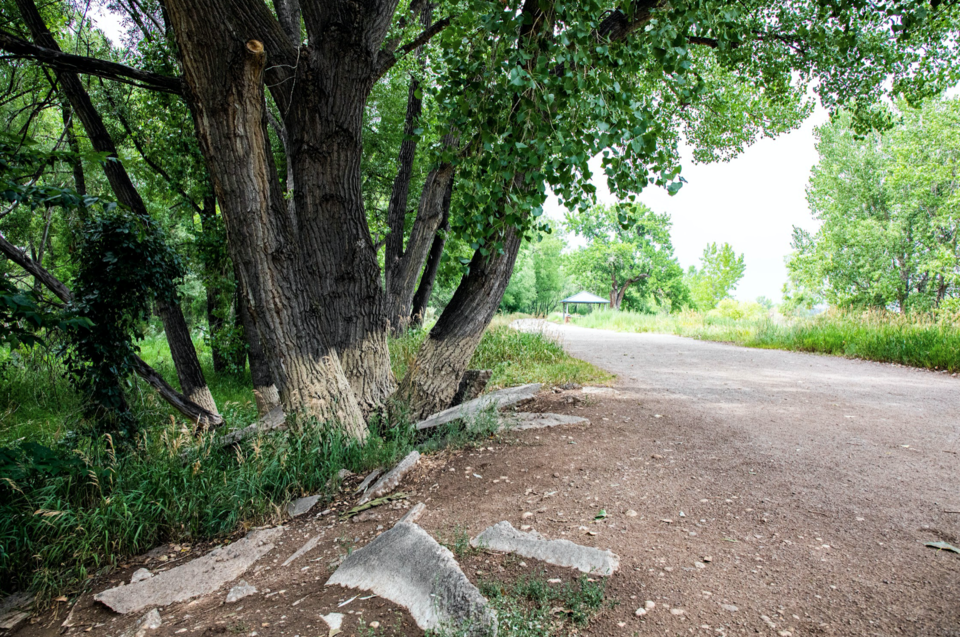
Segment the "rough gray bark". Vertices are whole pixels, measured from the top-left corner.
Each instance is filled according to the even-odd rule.
[[[171,358],[175,361],[180,361],[179,365],[175,365],[181,389],[188,399],[212,413],[217,413],[216,404],[204,378],[203,373],[196,355],[189,330],[179,304],[169,304],[160,302],[158,306],[158,312],[161,318],[171,352]]]
[[[449,405],[483,333],[498,308],[512,271],[522,239],[515,230],[510,229],[503,232],[503,252],[484,257],[477,251],[471,261],[468,272],[463,278],[454,295],[421,347],[398,391],[398,397],[407,404],[412,418],[421,419]]]
[[[419,328],[423,322],[436,278],[443,253],[447,234],[450,230],[449,217],[454,181],[451,179],[447,187],[447,191],[443,200],[443,214],[439,228],[434,237],[428,256],[427,261],[413,300],[410,316],[410,327]]]
[[[280,403],[279,391],[273,381],[257,328],[245,302],[246,295],[241,292],[238,299],[237,310],[242,323],[247,344],[247,349],[254,394],[259,414],[262,418]],[[238,276],[238,286],[240,285]]]
[[[101,117],[76,73],[59,69],[54,69],[61,89],[83,124],[94,150],[107,154],[108,161],[103,162],[103,170],[118,201],[143,219],[149,219],[149,215],[142,199],[120,160],[114,143]],[[187,395],[205,395],[201,400],[206,405],[212,406],[211,412],[216,413],[215,404],[203,378],[196,352],[189,338],[183,343],[183,333],[189,334],[182,312],[177,308],[175,312],[170,312],[164,324],[171,350],[171,354],[179,377],[199,382],[200,386],[183,387]],[[17,7],[34,40],[40,45],[48,49],[58,51],[59,47],[44,22],[33,0],[16,0]]]

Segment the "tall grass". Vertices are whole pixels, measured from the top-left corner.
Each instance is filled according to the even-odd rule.
[[[121,446],[108,436],[92,439],[73,433],[82,426],[82,409],[57,360],[34,351],[14,354],[0,371],[0,397],[6,406],[0,429],[0,590],[33,589],[44,599],[80,589],[89,576],[163,542],[196,542],[226,537],[252,526],[280,521],[287,501],[313,492],[331,498],[336,491],[338,470],[364,471],[392,463],[415,447],[425,451],[450,446],[463,446],[489,437],[498,423],[492,414],[483,414],[470,424],[455,423],[425,435],[416,433],[397,408],[391,422],[372,420],[367,440],[362,444],[318,423],[294,423],[288,431],[261,435],[227,450],[217,445],[212,434],[199,439],[149,388],[133,384],[130,401],[143,429],[135,441]],[[540,336],[498,327],[485,334],[474,358],[475,365],[494,369],[494,386],[524,382],[590,382],[606,380],[609,375],[564,353],[558,345]],[[200,360],[219,408],[231,425],[253,422],[257,416],[249,378],[213,374],[208,350],[198,341]],[[395,373],[402,376],[427,332],[419,331],[390,341]],[[156,334],[141,342],[142,356],[169,378],[176,378],[163,335]]]
[[[578,326],[629,332],[652,332],[673,334],[706,340],[731,342],[750,347],[821,353],[884,362],[890,362],[935,370],[960,371],[960,324],[954,316],[918,314],[904,315],[886,312],[830,312],[808,318],[767,317],[755,320],[739,320],[693,312],[687,312],[670,315],[646,315],[629,312],[598,311],[572,320]]]

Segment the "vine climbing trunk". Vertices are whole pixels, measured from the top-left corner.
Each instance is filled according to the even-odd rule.
[[[82,123],[94,151],[107,154],[107,161],[103,161],[103,170],[118,202],[127,207],[142,219],[149,220],[149,214],[140,195],[119,158],[116,147],[101,117],[76,73],[56,68],[55,73],[61,89]],[[210,412],[216,414],[215,402],[204,380],[196,352],[189,337],[183,343],[182,334],[190,335],[182,313],[178,307],[176,312],[170,313],[170,328],[174,332],[167,331],[167,321],[164,322],[172,357],[179,376],[195,379],[199,384],[192,389],[195,396],[203,394],[202,405],[211,405]],[[23,19],[36,43],[49,49],[59,51],[59,46],[46,26],[33,0],[15,0]],[[185,386],[183,392],[190,393]]]

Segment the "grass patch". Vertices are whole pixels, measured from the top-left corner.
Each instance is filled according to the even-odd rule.
[[[559,585],[547,583],[544,573],[525,576],[512,583],[485,580],[480,582],[479,589],[497,612],[499,623],[499,634],[508,637],[549,637],[567,635],[588,625],[592,618],[607,604],[605,594],[606,581],[593,581],[582,575],[576,582]]]
[[[470,369],[491,369],[493,373],[488,388],[495,389],[537,382],[549,385],[580,384],[602,384],[612,381],[612,375],[584,361],[574,358],[565,352],[559,343],[539,333],[520,332],[503,325],[494,325],[485,332],[469,365]],[[401,378],[415,358],[418,347],[429,333],[425,329],[390,340],[391,358],[395,376]]]
[[[812,318],[786,318],[736,319],[702,313],[688,312],[670,315],[647,315],[628,312],[596,311],[588,315],[575,317],[572,322],[578,326],[627,332],[649,332],[673,334],[705,340],[729,342],[751,347],[820,353],[884,362],[896,363],[933,370],[960,371],[960,326],[954,316],[904,315],[885,312],[829,312]]]

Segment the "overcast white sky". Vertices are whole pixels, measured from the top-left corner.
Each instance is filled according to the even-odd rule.
[[[811,168],[818,160],[814,145],[813,128],[827,120],[826,112],[819,108],[799,129],[775,139],[760,140],[738,157],[727,163],[695,165],[688,152],[684,154],[683,175],[689,182],[672,198],[663,189],[649,188],[639,199],[658,212],[668,212],[673,220],[673,241],[677,257],[684,268],[697,264],[704,248],[710,242],[728,242],[740,253],[745,254],[746,274],[734,294],[740,300],[752,300],[761,295],[779,301],[786,276],[784,259],[788,252],[792,226],[797,225],[809,229],[817,227],[806,206],[805,189]],[[115,44],[119,43],[121,30],[117,17],[94,3],[93,19]],[[595,182],[600,200],[606,204],[613,201],[601,173],[597,168]],[[564,211],[554,197],[545,206],[547,216],[562,219]]]
[[[676,255],[682,266],[698,265],[704,248],[709,242],[730,243],[737,252],[745,255],[746,268],[744,277],[733,296],[741,300],[753,300],[762,295],[776,301],[780,300],[782,287],[787,277],[784,258],[790,251],[791,228],[795,225],[813,230],[817,227],[807,207],[805,189],[812,167],[819,160],[814,145],[813,129],[828,119],[826,112],[819,108],[798,130],[774,139],[762,139],[730,162],[702,165],[694,164],[689,153],[685,151],[682,174],[688,182],[673,198],[662,189],[650,187],[639,199],[655,211],[669,213],[673,222],[672,236]],[[597,164],[594,181],[601,203],[614,203]],[[545,207],[545,213],[553,218],[561,219],[565,211],[552,196]]]

